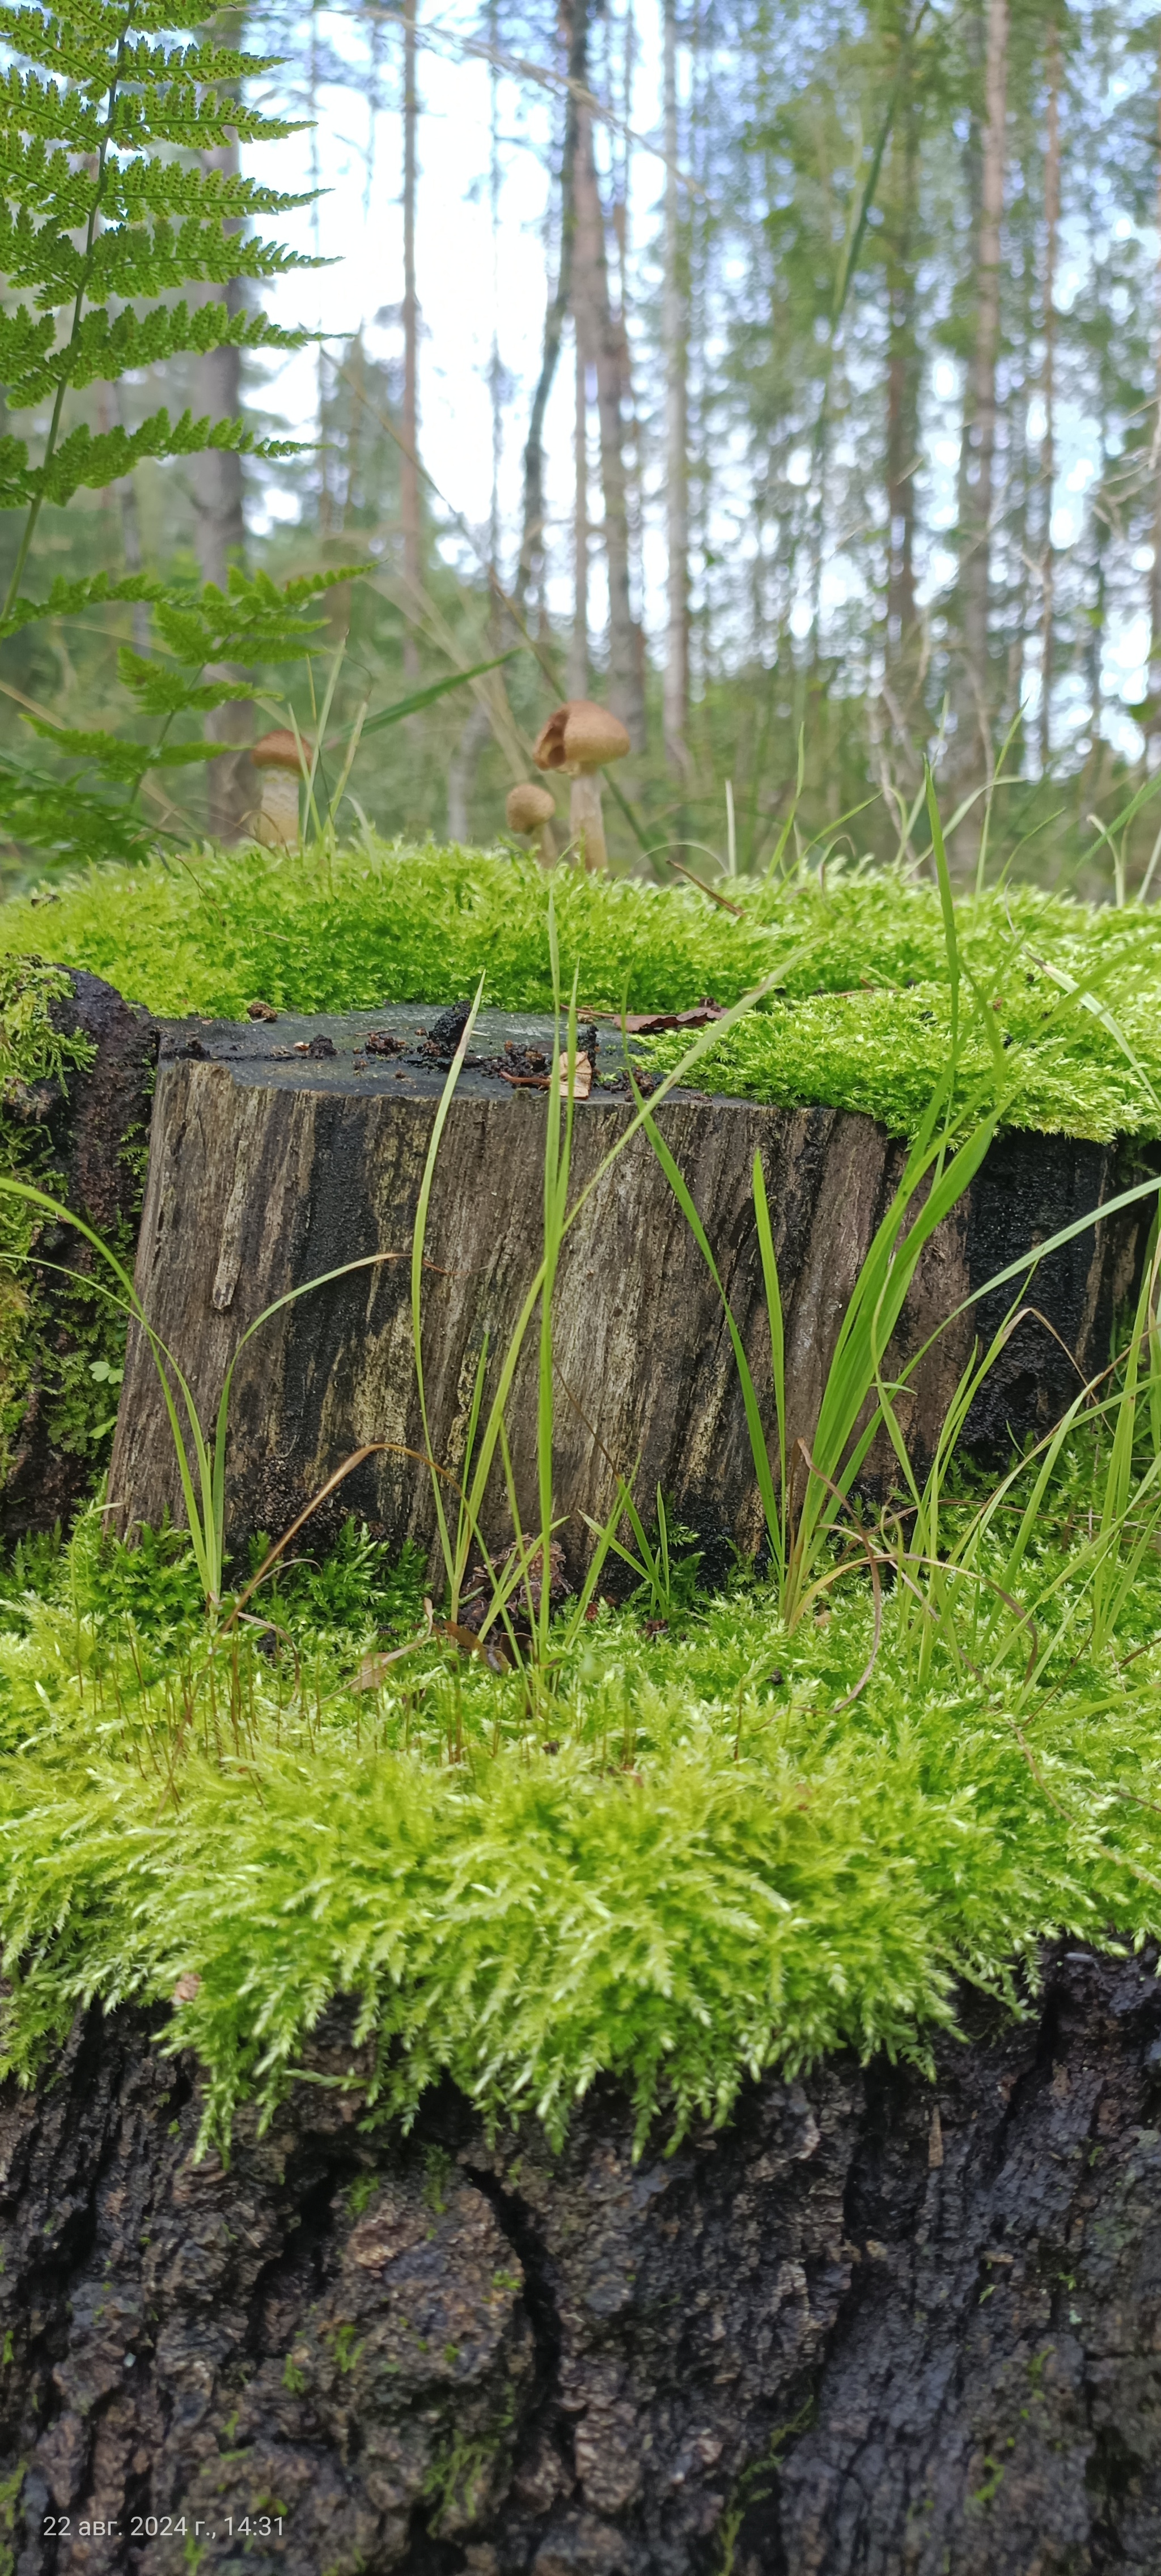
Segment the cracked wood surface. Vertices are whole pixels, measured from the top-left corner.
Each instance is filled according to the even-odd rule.
[[[800,2082],[748,2085],[729,2127],[632,2160],[629,2106],[610,2086],[596,2088],[555,2159],[534,2127],[494,2140],[450,2086],[428,2095],[413,2133],[361,2130],[358,2097],[300,2082],[263,2138],[243,2115],[229,2168],[195,2159],[197,2068],[157,2052],[164,2016],[90,2014],[36,2093],[0,2092],[0,2494],[13,2576],[176,2576],[193,2565],[261,2576],[969,2576],[1158,2576],[1161,2548],[1161,1995],[1153,1953],[1125,1962],[1057,1948],[1026,2021],[965,1998],[966,2044],[938,2036],[934,2085],[911,2071],[833,2060]],[[307,2061],[315,2076],[359,2071],[342,2010],[330,2011]],[[283,2534],[228,2547],[224,2519],[278,2508]],[[131,2514],[186,2516],[188,2533],[127,2538]],[[220,2536],[200,2559],[189,2535],[196,2520]],[[117,2525],[117,2536],[82,2537],[83,2521]],[[44,2540],[44,2518],[65,2515],[69,2531]]]
[[[332,1524],[354,1510],[395,1543],[433,1539],[430,1478],[404,1453],[425,1447],[413,1376],[408,1264],[419,1182],[446,1066],[425,1061],[414,1010],[254,1026],[170,1024],[163,1034],[136,1279],[150,1320],[187,1371],[202,1417],[212,1416],[230,1354],[261,1309],[304,1281],[372,1252],[393,1255],[383,1266],[312,1292],[261,1329],[236,1371],[228,1484],[232,1538],[283,1531],[344,1458],[366,1442],[394,1443],[359,1470],[329,1508]],[[738,1377],[717,1291],[646,1139],[638,1136],[598,1187],[564,1247],[554,1307],[556,1500],[573,1569],[585,1546],[584,1513],[603,1519],[623,1473],[649,1509],[657,1488],[708,1544],[756,1546],[761,1524]],[[703,1217],[750,1360],[764,1418],[772,1424],[769,1344],[751,1196],[753,1155],[763,1155],[783,1287],[791,1441],[810,1438],[838,1326],[872,1233],[897,1185],[903,1150],[868,1118],[817,1108],[782,1110],[679,1093],[658,1116]],[[454,1474],[461,1467],[475,1370],[486,1338],[493,1378],[541,1253],[543,1096],[511,1088],[484,1064],[468,1070],[450,1110],[432,1195],[424,1286],[424,1358],[435,1459]],[[1037,1242],[1111,1197],[1127,1173],[1118,1151],[1062,1137],[1001,1136],[969,1192],[926,1249],[894,1350],[910,1356],[960,1300]],[[1086,1372],[1105,1360],[1114,1310],[1127,1293],[1150,1218],[1136,1211],[1086,1233],[1037,1273],[1023,1321],[973,1411],[967,1445],[991,1457],[1054,1420]],[[182,1514],[177,1471],[151,1357],[133,1333],[109,1485],[124,1523]],[[920,1367],[899,1408],[922,1467],[978,1329],[993,1333],[1013,1292],[1007,1289],[955,1324]],[[536,1324],[514,1386],[509,1432],[521,1510],[535,1517]],[[631,1103],[597,1087],[575,1116],[574,1192],[588,1180],[632,1115]],[[550,1024],[487,1014],[476,1045],[551,1044]],[[401,1032],[400,1062],[364,1053],[372,1025]],[[498,1468],[485,1515],[489,1536],[507,1523]],[[601,1038],[597,1073],[621,1062],[619,1039]]]

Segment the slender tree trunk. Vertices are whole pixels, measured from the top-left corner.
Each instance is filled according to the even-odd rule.
[[[664,140],[666,153],[663,322],[666,369],[666,450],[667,622],[664,682],[664,736],[667,761],[684,784],[689,774],[688,725],[689,703],[689,537],[687,385],[688,345],[687,288],[677,175],[679,139],[677,88],[677,37],[675,0],[664,0]]]
[[[1046,139],[1045,146],[1045,277],[1044,281],[1042,397],[1045,423],[1040,456],[1043,538],[1041,566],[1042,590],[1041,629],[1041,692],[1039,714],[1039,752],[1042,771],[1049,766],[1052,746],[1051,729],[1055,636],[1055,559],[1051,533],[1056,465],[1055,414],[1056,384],[1056,312],[1055,303],[1060,211],[1060,121],[1061,53],[1059,31],[1054,22],[1048,34]]]
[[[540,371],[534,393],[524,454],[522,535],[513,591],[516,605],[522,609],[529,597],[536,599],[542,630],[545,625],[544,577],[545,565],[544,421],[560,355],[564,324],[571,300],[576,221],[574,188],[577,152],[578,111],[575,85],[584,78],[586,66],[586,23],[583,5],[561,21],[566,41],[567,76],[560,175],[560,241],[556,281],[546,306]]]
[[[966,686],[965,716],[974,734],[973,752],[963,760],[966,774],[987,770],[990,754],[989,636],[991,597],[991,529],[996,428],[996,377],[999,342],[1001,233],[1004,200],[1009,0],[989,0],[985,68],[985,100],[977,277],[977,317],[965,521],[962,532],[963,639]]]
[[[918,450],[919,367],[916,332],[915,232],[917,215],[918,121],[914,100],[909,93],[891,146],[891,227],[887,244],[887,282],[889,306],[887,457],[888,542],[886,662],[889,676],[907,656],[916,621],[914,558],[915,520],[915,467]]]
[[[588,500],[587,367],[578,333],[575,346],[573,619],[567,668],[566,686],[569,697],[586,697],[589,681],[588,564],[589,540]]]
[[[243,560],[245,541],[242,459],[235,451],[209,450],[193,459],[191,476],[201,579],[225,590],[231,567]],[[214,837],[229,843],[240,835],[253,802],[252,786],[236,750],[208,763],[209,828]],[[220,346],[203,352],[195,362],[194,412],[218,420],[237,417],[241,409],[241,353],[236,346]],[[229,702],[206,715],[205,728],[208,738],[239,746],[252,736],[252,715],[246,702]],[[238,144],[234,137],[223,145],[201,152],[202,169],[236,175],[239,165]],[[204,300],[222,302],[232,315],[241,308],[241,282],[233,281],[203,290]],[[241,42],[242,20],[233,14],[220,24],[222,40],[230,45]],[[232,665],[206,673],[208,677],[242,678],[243,674]]]
[[[1151,739],[1155,741],[1161,734],[1161,259],[1159,255],[1157,273],[1157,335],[1155,388],[1157,409],[1153,441],[1154,475],[1153,560],[1150,576],[1150,616],[1151,632],[1149,678],[1150,712],[1147,720]],[[1158,99],[1158,168],[1156,221],[1161,239],[1161,64],[1159,60]]]
[[[422,573],[421,521],[418,464],[418,311],[415,256],[418,120],[416,0],[403,0],[404,50],[403,135],[404,284],[403,307],[404,371],[400,491],[404,578],[409,587],[420,585]],[[409,679],[418,676],[419,654],[413,630],[409,623],[404,636],[404,669]]]
[[[644,693],[630,598],[628,511],[622,409],[624,389],[623,334],[610,306],[605,220],[595,165],[592,115],[583,98],[578,101],[574,180],[575,234],[571,303],[580,347],[596,374],[604,534],[609,603],[608,701],[626,726],[635,749],[644,738]],[[566,14],[572,24],[585,17],[589,0],[565,0]],[[587,45],[580,82],[588,89]]]

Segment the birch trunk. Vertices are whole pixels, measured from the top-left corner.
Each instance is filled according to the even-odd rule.
[[[918,406],[920,373],[916,334],[915,234],[917,215],[918,140],[916,107],[909,89],[891,149],[887,275],[889,310],[887,456],[888,554],[886,662],[890,674],[907,658],[916,620],[914,560],[915,516],[915,471],[919,439]]]

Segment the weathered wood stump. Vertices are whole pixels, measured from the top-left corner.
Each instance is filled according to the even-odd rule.
[[[961,1999],[969,2045],[938,2035],[934,2086],[910,2069],[832,2059],[792,2086],[771,2076],[746,2087],[727,2130],[694,2134],[671,2156],[660,2133],[634,2165],[630,2105],[606,2084],[579,2106],[562,2156],[551,2157],[534,2125],[496,2139],[450,2085],[428,2092],[413,2132],[361,2129],[358,2097],[301,2081],[265,2136],[242,2114],[229,2167],[195,2161],[198,2067],[159,2054],[166,2014],[86,2015],[35,2094],[0,2088],[0,2545],[12,2576],[179,2576],[191,2567],[270,2576],[911,2576],[1156,2576],[1161,2564],[1161,2140],[1156,2126],[1161,2005],[1155,1958],[1107,1960],[1059,1947],[1032,2017],[1016,2024],[976,1995]],[[352,2062],[348,2020],[330,2011],[306,2056],[310,2073],[343,2074]]]
[[[314,1292],[279,1314],[249,1343],[236,1372],[229,1450],[230,1535],[283,1531],[343,1459],[365,1442],[397,1443],[355,1472],[333,1508],[358,1511],[394,1542],[432,1539],[431,1475],[406,1452],[423,1452],[409,1317],[409,1256],[421,1173],[446,1066],[426,1056],[416,1026],[432,1014],[398,1010],[332,1021],[282,1019],[274,1026],[173,1023],[163,1033],[136,1278],[147,1314],[187,1374],[204,1418],[212,1414],[231,1352],[259,1312],[297,1284],[364,1255],[387,1250],[395,1259]],[[761,1524],[738,1378],[716,1289],[647,1140],[638,1136],[600,1183],[564,1247],[555,1304],[555,1497],[574,1562],[586,1544],[582,1514],[605,1516],[622,1473],[650,1509],[656,1489],[702,1537],[756,1546]],[[791,1440],[810,1437],[837,1330],[868,1243],[897,1182],[903,1151],[869,1118],[818,1108],[785,1111],[685,1093],[659,1113],[714,1247],[768,1418],[772,1421],[769,1344],[750,1188],[754,1150],[762,1152],[783,1286]],[[424,1359],[434,1457],[454,1474],[462,1464],[472,1383],[486,1335],[492,1381],[540,1256],[544,1098],[480,1066],[462,1075],[438,1159],[426,1245]],[[1073,1218],[1098,1209],[1126,1179],[1125,1154],[1068,1138],[1010,1134],[997,1140],[972,1188],[928,1246],[902,1322],[898,1350],[915,1351],[964,1296]],[[1038,1272],[1032,1298],[1047,1320],[1022,1323],[974,1412],[967,1443],[995,1457],[1053,1421],[1086,1372],[1106,1358],[1114,1310],[1130,1288],[1149,1218],[1135,1209],[1088,1231]],[[142,1336],[132,1334],[109,1489],[124,1524],[180,1514],[180,1486],[154,1368]],[[924,1464],[977,1331],[992,1329],[1012,1297],[1008,1289],[960,1319],[921,1365],[905,1407],[915,1458]],[[535,1518],[536,1331],[516,1379],[508,1427],[521,1508]],[[576,1115],[574,1187],[587,1182],[632,1114],[632,1102],[596,1087]],[[549,1024],[485,1015],[474,1045],[493,1061],[505,1042],[550,1044]],[[507,1518],[498,1477],[488,1499],[490,1536]],[[403,1053],[367,1054],[373,1030],[395,1034]],[[600,1045],[599,1070],[621,1062],[619,1037]]]

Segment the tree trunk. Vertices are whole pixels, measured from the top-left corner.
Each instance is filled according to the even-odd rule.
[[[418,311],[415,255],[418,115],[416,24],[416,0],[403,0],[404,50],[403,155],[404,283],[403,308],[404,367],[400,493],[404,580],[414,600],[422,583],[421,513],[418,464]],[[405,676],[414,681],[419,675],[419,653],[412,624],[405,627],[403,652]]]
[[[0,2091],[5,2502],[15,2576],[183,2576],[190,2534],[267,2512],[282,2530],[244,2543],[257,2576],[317,2576],[325,2568],[421,2576],[455,2564],[483,2576],[776,2576],[1028,2576],[1161,2567],[1161,2447],[1156,2388],[1159,1997],[1155,1948],[1118,1961],[1061,1943],[1043,1955],[1043,1987],[1022,2021],[968,1990],[955,1998],[962,2036],[936,2035],[933,2078],[883,2060],[828,2059],[799,2081],[749,2081],[724,2129],[696,2128],[673,2156],[660,2126],[635,2160],[632,2107],[607,2084],[577,2105],[563,2153],[551,2156],[534,2122],[495,2135],[448,2084],[429,2091],[409,2136],[395,2124],[363,2128],[351,2011],[331,2005],[302,2054],[305,2071],[264,2136],[252,2110],[238,2114],[230,2166],[194,2154],[201,2104],[196,2060],[160,2055],[166,2011],[82,2015],[35,2092]]]
[[[675,0],[664,0],[664,138],[666,155],[663,325],[666,371],[666,452],[667,623],[664,680],[664,738],[667,761],[684,787],[689,777],[688,721],[689,701],[689,535],[687,389],[688,343],[687,290],[677,171],[679,136],[677,85],[677,33]]]
[[[1045,150],[1045,256],[1042,394],[1045,422],[1040,459],[1043,517],[1041,647],[1041,694],[1039,714],[1039,750],[1042,770],[1048,770],[1052,750],[1051,702],[1055,657],[1055,556],[1051,532],[1056,469],[1055,405],[1056,397],[1056,313],[1055,302],[1060,210],[1060,116],[1061,52],[1059,30],[1053,22],[1048,32],[1048,79]]]
[[[888,534],[886,664],[890,679],[910,657],[916,624],[915,568],[915,474],[920,452],[919,413],[921,366],[917,338],[916,249],[919,141],[919,117],[913,75],[909,72],[891,143],[887,193],[886,277],[888,304],[887,467]],[[896,40],[900,48],[906,40],[906,21],[900,18]]]
[[[420,1177],[446,1065],[415,1037],[430,1015],[415,1007],[333,1019],[166,1027],[157,1085],[136,1282],[150,1322],[187,1372],[203,1419],[214,1412],[226,1363],[251,1319],[288,1290],[359,1257],[385,1251],[391,1258],[290,1305],[246,1347],[235,1375],[228,1476],[231,1538],[284,1530],[345,1457],[369,1440],[396,1443],[356,1471],[333,1510],[361,1512],[396,1543],[433,1540],[430,1477],[401,1451],[425,1451],[410,1342],[408,1264]],[[707,1539],[755,1549],[762,1526],[737,1372],[715,1287],[646,1139],[641,1135],[599,1184],[564,1248],[554,1306],[556,1507],[574,1568],[588,1549],[583,1513],[604,1518],[623,1472],[649,1508],[659,1483],[679,1516]],[[812,1438],[825,1370],[866,1246],[896,1183],[903,1152],[868,1118],[819,1108],[795,1111],[684,1096],[658,1113],[715,1248],[767,1421],[771,1421],[770,1349],[752,1204],[752,1156],[763,1153],[786,1312],[788,1447]],[[508,1036],[551,1046],[551,1025],[486,1014],[475,1041],[482,1067],[462,1074],[437,1160],[427,1239],[424,1362],[434,1459],[455,1474],[463,1456],[464,1402],[486,1334],[492,1383],[541,1254],[543,1099],[486,1069]],[[998,1139],[971,1191],[936,1235],[915,1279],[898,1346],[910,1354],[969,1292],[1033,1244],[1113,1194],[1116,1152],[1065,1138],[1014,1134]],[[974,1411],[968,1446],[988,1456],[1056,1419],[1077,1383],[1068,1350],[1098,1366],[1148,1225],[1130,1215],[1054,1256],[1037,1274],[1035,1300],[1067,1349],[1036,1321],[1021,1325]],[[182,1517],[180,1489],[155,1370],[138,1334],[132,1334],[109,1486],[127,1521]],[[977,1330],[989,1336],[1008,1309],[1004,1290],[945,1333],[900,1403],[916,1459],[923,1465]],[[536,1514],[537,1358],[527,1345],[508,1410],[512,1462],[523,1514]],[[577,1110],[573,1190],[591,1178],[629,1119],[631,1106],[596,1089]],[[485,1505],[488,1532],[502,1537],[507,1507],[498,1475]],[[364,1057],[370,1028],[398,1034],[398,1058]],[[621,1065],[619,1038],[599,1043],[600,1072]],[[295,1056],[298,1041],[330,1044],[332,1055]],[[867,1470],[872,1483],[890,1467],[885,1451]]]
[[[574,465],[573,578],[573,618],[566,677],[566,693],[571,698],[587,698],[589,689],[589,627],[588,604],[589,581],[588,456],[587,415],[588,410],[587,367],[578,331],[575,349]]]
[[[592,113],[583,96],[578,100],[574,178],[575,236],[572,270],[572,306],[580,348],[596,376],[605,553],[609,600],[608,704],[626,725],[634,749],[641,748],[644,738],[644,692],[630,593],[628,512],[622,408],[625,389],[623,332],[610,307],[605,221],[595,163]],[[585,24],[589,0],[565,0],[566,22]],[[587,90],[588,69],[586,45],[582,81]]]
[[[1159,250],[1156,289],[1156,334],[1155,389],[1156,411],[1153,434],[1154,507],[1153,524],[1153,559],[1149,582],[1150,632],[1149,694],[1152,702],[1147,720],[1151,739],[1161,735],[1161,254]],[[1159,59],[1158,72],[1158,139],[1159,159],[1156,206],[1156,220],[1161,241],[1161,63]]]
[[[985,114],[982,151],[981,206],[977,253],[977,322],[972,378],[964,521],[961,531],[964,684],[960,715],[964,738],[958,764],[963,787],[990,775],[992,706],[989,661],[991,590],[991,533],[996,425],[996,378],[1000,325],[1001,227],[1004,203],[1009,0],[989,0],[985,64]],[[978,838],[977,806],[964,836],[969,843]]]
[[[202,581],[225,591],[231,566],[242,562],[245,546],[242,458],[234,451],[208,450],[191,460],[199,565]],[[237,749],[207,763],[209,826],[212,836],[230,844],[245,828],[255,801],[252,772]],[[201,353],[195,361],[194,412],[215,421],[237,418],[241,410],[241,351],[233,346],[220,346]],[[240,746],[253,736],[252,712],[246,701],[231,701],[205,715],[205,732],[209,739]],[[234,176],[240,167],[237,137],[222,145],[200,153],[202,170]],[[241,308],[241,282],[202,289],[203,301],[221,301],[232,315]],[[223,41],[234,45],[241,41],[242,17],[232,12],[222,27]],[[246,675],[235,665],[207,669],[206,678],[240,680]],[[239,228],[228,221],[226,232]]]
[[[530,598],[535,598],[542,630],[546,630],[545,555],[544,422],[559,359],[565,319],[570,309],[575,238],[575,181],[578,122],[577,90],[586,72],[586,23],[583,6],[562,22],[566,38],[566,87],[560,178],[560,241],[556,282],[546,304],[540,372],[534,392],[524,456],[522,532],[513,596],[521,610]]]

